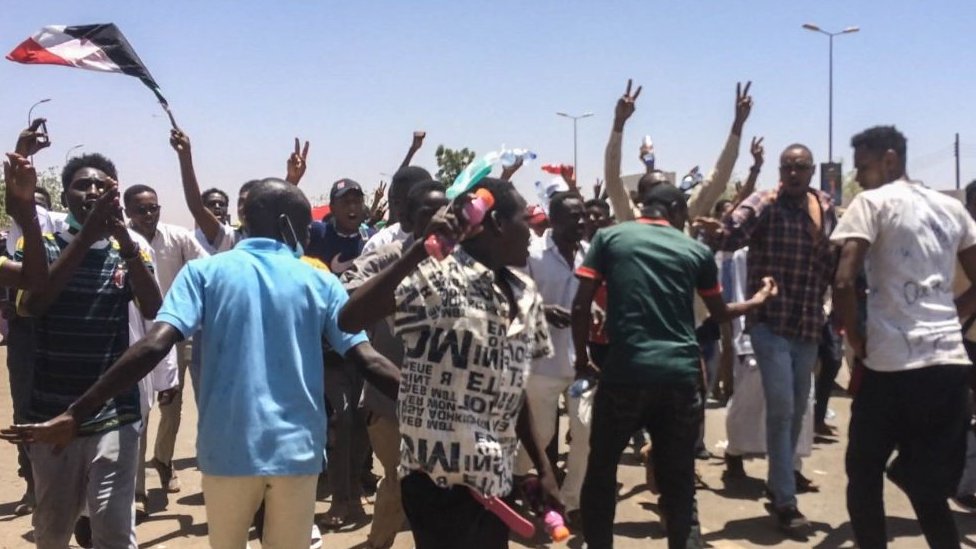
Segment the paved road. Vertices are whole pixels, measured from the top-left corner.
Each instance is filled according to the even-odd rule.
[[[723,464],[720,459],[699,462],[699,469],[708,488],[699,491],[699,504],[705,537],[712,547],[727,548],[777,546],[788,548],[853,548],[844,495],[846,479],[842,471],[849,401],[845,396],[836,396],[831,402],[841,434],[840,439],[817,442],[813,455],[805,462],[805,472],[821,486],[820,493],[800,495],[800,508],[813,521],[814,533],[806,542],[786,541],[777,531],[761,497],[766,467],[764,461],[754,460],[745,463],[749,479],[726,485],[722,479]],[[189,403],[184,412],[184,427],[177,445],[176,459],[183,485],[183,492],[167,497],[158,488],[158,479],[152,469],[147,472],[150,491],[150,519],[138,526],[138,538],[144,548],[189,548],[206,547],[206,526],[199,472],[195,468],[194,451],[196,408]],[[616,548],[666,547],[658,520],[656,498],[643,489],[643,470],[628,452],[619,470],[619,480],[623,485],[618,506],[615,532]],[[16,475],[16,455],[13,445],[1,444],[0,452],[0,548],[31,547],[30,517],[13,517],[12,512],[22,493],[22,484]],[[885,489],[892,548],[916,548],[925,546],[907,499],[890,483]],[[325,534],[325,547],[338,549],[362,546],[369,526],[364,524]],[[707,441],[714,454],[720,455],[724,432],[724,410],[716,407],[708,410]],[[976,516],[956,508],[960,529],[966,537],[963,544],[976,548]],[[12,415],[6,375],[0,378],[0,417],[6,422]],[[394,549],[409,549],[413,544],[408,532],[402,532],[397,539]],[[513,547],[539,547],[542,540],[528,542],[513,539]],[[329,504],[327,499],[316,504],[319,517],[327,511]],[[573,549],[581,547],[581,538],[575,536],[566,544]],[[6,362],[6,350],[0,346],[0,365]],[[155,414],[149,436],[154,436]]]

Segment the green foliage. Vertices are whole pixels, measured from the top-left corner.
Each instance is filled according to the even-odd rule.
[[[843,181],[842,194],[843,192],[843,201],[844,205],[849,204],[857,194],[863,190],[856,180],[856,171],[852,170],[845,174]]]
[[[61,202],[62,187],[61,183],[59,170],[52,167],[38,174],[38,181],[37,185],[47,190],[51,197],[51,210],[57,212],[63,212],[67,211]],[[6,183],[0,175],[0,227],[9,227],[12,221],[7,213],[5,201],[6,195]]]
[[[462,170],[475,159],[476,153],[468,148],[457,150],[450,149],[440,144],[435,151],[435,156],[438,167],[436,178],[449,186]]]

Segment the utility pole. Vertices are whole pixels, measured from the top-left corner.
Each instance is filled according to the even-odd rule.
[[[958,131],[955,135],[954,151],[955,159],[955,171],[956,189],[959,190],[961,185],[960,176],[960,141],[959,134]]]

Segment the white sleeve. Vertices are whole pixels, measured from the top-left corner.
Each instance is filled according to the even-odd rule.
[[[960,219],[961,233],[958,251],[962,251],[976,245],[976,222],[964,207],[957,208],[957,214]]]
[[[872,243],[877,239],[879,222],[878,218],[879,214],[877,206],[870,198],[870,191],[860,193],[855,197],[839,221],[837,226],[830,236],[830,240],[837,244],[842,244],[849,239],[862,239]]]

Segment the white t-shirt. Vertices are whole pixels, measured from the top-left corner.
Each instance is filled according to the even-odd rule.
[[[67,213],[49,211],[41,206],[35,205],[40,230],[42,234],[52,234],[61,230],[64,224]],[[23,233],[21,228],[15,221],[11,220],[11,225],[8,232],[7,245],[7,252],[9,257],[13,257]]]
[[[857,195],[831,235],[831,240],[837,244],[856,237],[870,242],[865,269],[868,283],[866,353],[865,365],[875,371],[893,372],[943,364],[970,364],[962,344],[961,327],[953,300],[953,282],[957,253],[976,244],[976,225],[961,203],[950,197],[927,188],[919,182],[901,179]]]

